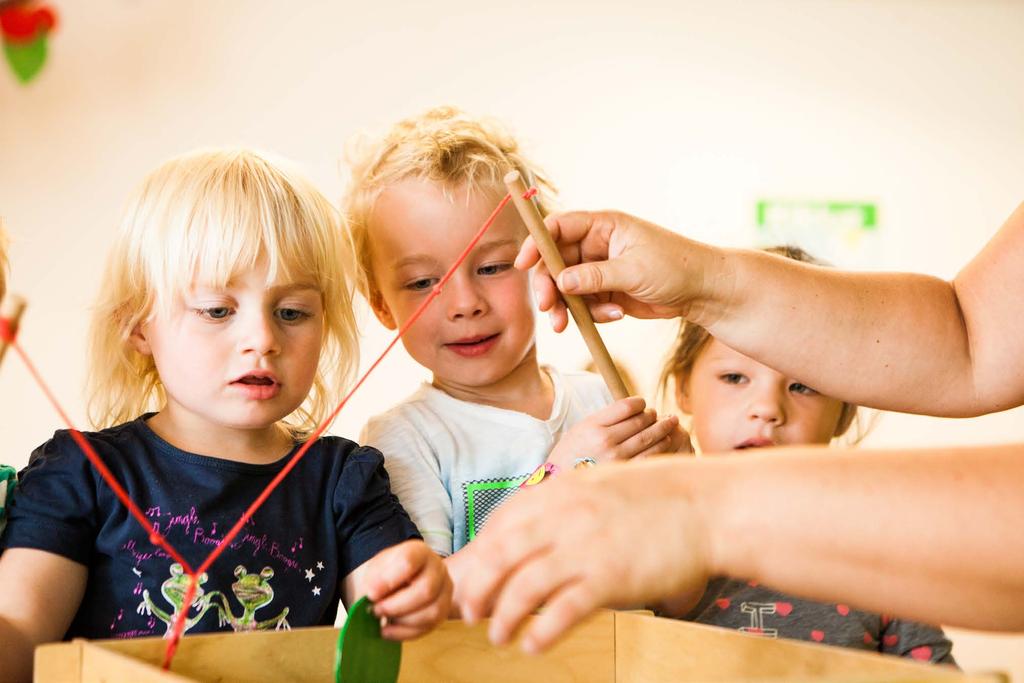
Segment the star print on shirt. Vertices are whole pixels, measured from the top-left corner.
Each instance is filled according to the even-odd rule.
[[[324,563],[322,561],[318,561],[316,565],[317,569],[322,571],[325,567]]]
[[[315,596],[319,596],[321,592],[321,588],[318,586],[314,586],[312,590],[313,595]]]
[[[307,569],[305,573],[305,577],[307,581],[311,582],[315,575],[313,571],[311,569]]]

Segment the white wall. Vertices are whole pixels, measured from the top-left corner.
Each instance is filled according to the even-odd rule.
[[[755,199],[767,196],[870,200],[880,205],[882,246],[876,266],[952,276],[1022,199],[1024,184],[1024,2],[988,0],[763,0],[759,2],[607,2],[433,3],[241,2],[93,0],[87,3],[56,1],[61,23],[50,43],[50,61],[37,81],[24,88],[0,65],[0,212],[12,234],[13,287],[31,299],[21,339],[76,420],[83,421],[84,333],[104,254],[128,191],[160,160],[198,146],[244,144],[271,150],[300,161],[330,197],[341,196],[340,151],[346,138],[442,102],[504,118],[560,185],[565,206],[622,208],[717,244],[748,243]],[[0,370],[0,460],[20,466],[59,423],[16,358]],[[986,443],[1024,440],[1021,409],[961,422],[888,414],[866,444],[870,446]],[[339,418],[336,431],[354,436],[364,420],[409,392],[424,374],[397,352]],[[649,389],[674,327],[669,323],[630,321],[604,328],[609,345]],[[969,666],[1024,669],[1024,640],[958,637],[958,656]],[[583,365],[585,350],[577,338],[541,332],[541,357],[568,368]],[[366,316],[364,365],[389,338]]]

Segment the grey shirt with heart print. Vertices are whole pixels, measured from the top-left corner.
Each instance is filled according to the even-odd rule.
[[[853,609],[846,605],[821,603],[798,598],[775,591],[755,583],[719,577],[711,580],[700,602],[684,619],[690,621],[734,629],[767,637],[795,639],[909,657],[920,661],[955,665],[952,653],[952,644],[940,628]]]

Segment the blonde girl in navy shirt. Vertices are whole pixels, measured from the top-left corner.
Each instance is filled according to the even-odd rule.
[[[210,151],[175,158],[152,173],[132,201],[111,254],[92,324],[90,410],[98,429],[85,436],[153,525],[194,567],[199,565],[328,413],[359,359],[351,302],[351,255],[334,208],[307,180],[283,166],[250,151]],[[36,450],[22,473],[0,549],[0,642],[4,642],[4,676],[28,679],[34,645],[63,638],[116,638],[166,634],[183,610],[187,632],[276,629],[334,623],[340,598],[347,604],[365,593],[377,601],[379,615],[389,617],[385,637],[406,639],[431,629],[449,612],[450,582],[439,558],[430,551],[391,492],[380,452],[332,435],[320,438],[200,580],[194,599],[183,605],[187,577],[182,566],[153,544],[63,429]]]

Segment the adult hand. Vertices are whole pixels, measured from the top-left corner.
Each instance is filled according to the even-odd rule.
[[[523,648],[532,652],[541,651],[597,607],[652,604],[662,597],[691,593],[704,585],[713,566],[702,520],[685,477],[688,459],[660,458],[639,463],[608,464],[582,471],[570,472],[521,493],[496,512],[480,535],[460,553],[463,566],[457,596],[463,618],[470,622],[491,614],[490,639],[498,645],[508,641],[529,614],[544,607],[523,636]]]
[[[725,262],[715,257],[715,248],[685,238],[668,230],[624,213],[606,211],[602,212],[570,212],[548,216],[545,222],[568,267],[558,277],[558,289],[566,293],[585,295],[595,320],[601,323],[618,319],[625,314],[640,318],[671,318],[683,315],[691,317],[691,307],[699,297],[722,292],[722,285],[728,285],[728,278],[714,272],[713,268]],[[561,332],[567,324],[566,310],[547,269],[542,262],[534,274],[533,283],[541,310],[549,311],[554,329]],[[516,268],[525,269],[538,263],[541,258],[531,237],[526,239],[515,262]]]

